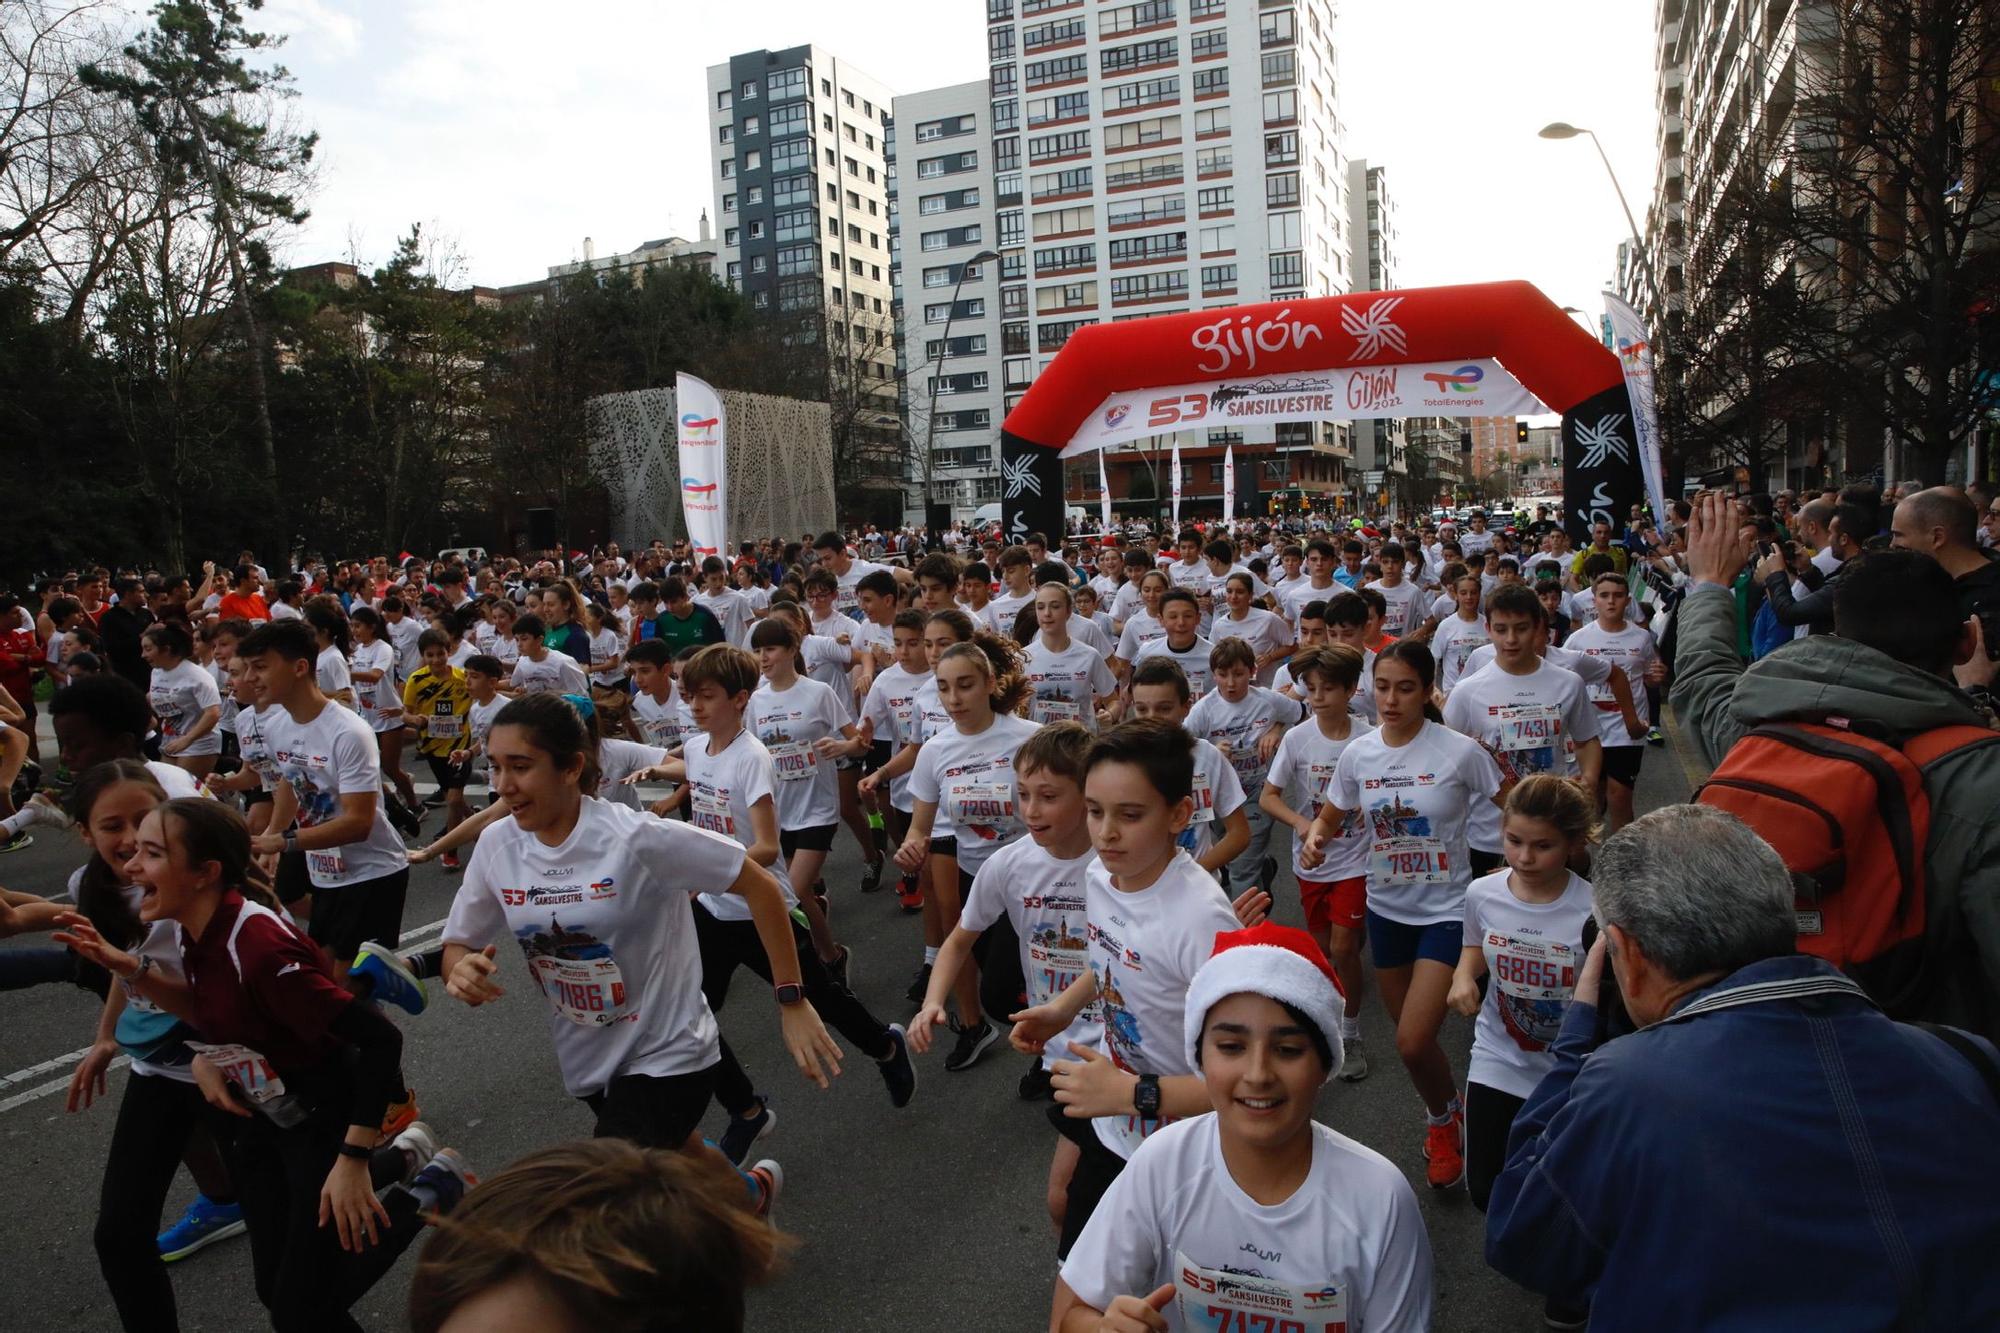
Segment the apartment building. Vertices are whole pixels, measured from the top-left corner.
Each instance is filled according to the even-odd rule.
[[[1342,148],[1334,6],[1327,0],[1147,0],[1118,4],[1081,0],[987,0],[990,71],[987,87],[1004,408],[1010,406],[1076,330],[1090,323],[1347,292],[1354,283],[1346,159]],[[1344,485],[1352,448],[1346,423],[1299,421],[1183,434],[1183,516],[1220,510],[1224,446],[1236,449],[1238,513],[1263,512],[1267,496],[1297,488],[1329,496]],[[1171,488],[1162,470],[1168,442],[1165,438],[1113,451],[1105,460],[1114,503],[1126,511],[1149,516]],[[1097,500],[1097,468],[1073,466],[1068,495],[1077,503]]]
[[[1398,274],[1399,249],[1395,207],[1384,167],[1356,158],[1348,165],[1350,225],[1355,261],[1354,291],[1390,290],[1400,286]],[[1408,426],[1402,419],[1365,419],[1352,422],[1356,479],[1367,507],[1408,506],[1412,501],[1409,491]]]

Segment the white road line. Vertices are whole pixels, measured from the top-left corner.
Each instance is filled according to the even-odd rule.
[[[0,1092],[26,1084],[43,1075],[78,1064],[92,1049],[87,1047],[43,1061],[0,1078]],[[0,1114],[68,1087],[70,1075],[66,1074],[61,1077],[24,1090],[0,1100]],[[445,918],[403,931],[399,945],[406,948],[423,941],[425,937],[440,933],[446,924]],[[119,1068],[129,1063],[128,1058],[120,1056],[110,1068]]]

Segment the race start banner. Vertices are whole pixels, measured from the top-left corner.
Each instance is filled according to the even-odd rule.
[[[697,560],[710,555],[727,556],[726,416],[719,393],[707,382],[681,372],[676,378],[676,425],[683,509],[690,545]]]

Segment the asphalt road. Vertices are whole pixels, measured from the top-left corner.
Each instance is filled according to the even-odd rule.
[[[724,1031],[779,1113],[779,1126],[758,1148],[782,1161],[787,1179],[777,1219],[800,1242],[786,1274],[751,1300],[752,1329],[903,1330],[1033,1330],[1045,1327],[1055,1259],[1043,1199],[1053,1136],[1038,1105],[1019,1102],[1014,1086],[1026,1063],[1002,1043],[974,1070],[946,1074],[938,1047],[919,1064],[920,1088],[908,1109],[893,1111],[871,1062],[850,1050],[843,1077],[822,1094],[789,1069],[770,1003],[750,977],[723,1012]],[[0,995],[0,1142],[8,1175],[0,1219],[0,1325],[19,1330],[115,1330],[118,1325],[98,1272],[90,1236],[116,1101],[66,1115],[62,1089],[95,1028],[96,997],[62,986]],[[426,1120],[484,1172],[565,1136],[588,1134],[591,1116],[561,1092],[540,1000],[519,984],[499,1004],[471,1012],[442,997],[426,1015],[404,1021],[407,1066]],[[1362,1020],[1374,1072],[1360,1084],[1333,1083],[1321,1097],[1318,1118],[1403,1164],[1417,1190],[1436,1257],[1438,1330],[1538,1330],[1541,1303],[1484,1266],[1481,1219],[1461,1188],[1437,1195],[1422,1185],[1421,1107],[1395,1058],[1392,1034],[1372,984]],[[888,1022],[909,1017],[903,993],[921,953],[916,919],[899,913],[893,894],[858,895],[859,852],[843,832],[828,871],[837,934],[852,947],[855,991]],[[240,1238],[216,1245],[172,1267],[183,1329],[229,1331],[266,1327],[251,1288],[247,1246]],[[35,845],[0,859],[0,885],[54,894],[83,855],[69,835],[40,830]],[[415,868],[405,918],[407,943],[436,939],[456,882],[433,865]],[[353,1310],[369,1329],[400,1329],[416,1247]],[[1641,811],[1687,798],[1687,778],[1672,747],[1649,749],[1638,795]],[[1462,1076],[1471,1024],[1453,1015],[1443,1037]],[[1278,887],[1278,920],[1301,924],[1295,883],[1287,872]],[[193,1194],[184,1172],[169,1203],[170,1220]],[[112,1074],[114,1100],[126,1075]]]

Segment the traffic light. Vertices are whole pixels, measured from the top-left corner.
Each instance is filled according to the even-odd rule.
[[[1526,422],[1517,419],[1516,426],[1516,438],[1517,444],[1526,445],[1529,438],[1528,432],[1529,428]]]

